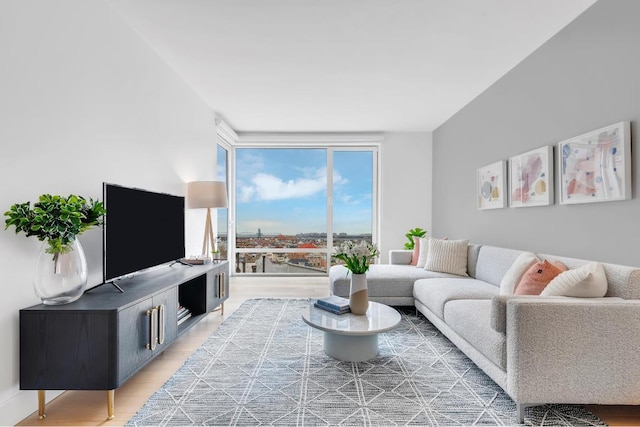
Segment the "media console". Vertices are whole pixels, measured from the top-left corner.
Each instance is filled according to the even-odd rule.
[[[38,390],[39,419],[45,418],[45,390],[107,390],[107,407],[108,419],[114,418],[114,391],[171,344],[178,337],[215,309],[224,310],[224,302],[229,296],[228,276],[229,262],[222,262],[189,267],[178,264],[146,272],[118,282],[124,294],[112,287],[103,287],[92,289],[74,303],[54,306],[41,304],[20,310],[20,390]]]

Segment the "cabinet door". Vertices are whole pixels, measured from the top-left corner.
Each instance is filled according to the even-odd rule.
[[[158,311],[158,330],[156,336],[159,338],[154,352],[161,352],[177,337],[177,322],[178,300],[178,287],[169,290],[159,295],[153,297],[153,305]]]
[[[178,292],[177,288],[173,288],[133,306],[121,311],[118,316],[119,344],[118,354],[119,358],[119,373],[118,378],[120,383],[144,365],[147,361],[161,352],[177,337],[177,320]]]
[[[118,317],[118,362],[118,379],[120,383],[126,379],[147,361],[152,357],[152,351],[146,348],[150,341],[150,326],[151,318],[150,314],[152,309],[152,298],[149,299],[119,312]]]
[[[224,302],[228,297],[228,293],[229,289],[228,284],[228,276],[225,269],[220,269],[217,273],[217,289],[219,301],[220,304]]]
[[[206,311],[210,312],[220,305],[220,301],[218,295],[218,278],[217,269],[215,269],[206,273],[206,298],[207,302],[206,307]]]
[[[117,381],[116,375],[115,334],[115,311],[90,311],[20,310],[20,389],[113,389]]]
[[[227,261],[223,261],[206,275],[207,299],[207,312],[210,312],[221,305],[229,296],[229,275],[228,277],[229,264]]]
[[[217,271],[216,269],[218,283],[219,283],[218,290],[219,288],[219,299],[220,299],[219,303],[223,303],[224,301],[228,299],[230,290],[229,285],[229,263],[225,261],[224,265],[223,263]]]

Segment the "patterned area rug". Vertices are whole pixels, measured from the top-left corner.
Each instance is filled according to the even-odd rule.
[[[349,425],[383,426],[404,425],[435,426],[516,425],[515,404],[501,389],[422,316],[409,309],[402,311],[402,322],[395,330],[379,335],[380,353],[375,359],[361,363],[341,362],[325,356],[323,349],[323,333],[306,325],[300,317],[310,300],[254,299],[246,302],[233,313],[153,396],[126,425],[132,426],[225,425],[244,426],[265,425],[288,426]],[[579,405],[547,405],[527,409],[525,424],[539,426],[599,426],[606,425]]]

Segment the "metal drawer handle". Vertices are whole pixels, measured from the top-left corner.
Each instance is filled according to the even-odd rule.
[[[157,307],[159,315],[158,339],[158,344],[163,344],[165,340],[165,308],[164,304]]]
[[[156,349],[156,345],[158,340],[157,336],[158,322],[157,307],[147,311],[146,314],[150,318],[149,323],[149,341],[146,345],[146,348],[152,351]]]
[[[226,291],[226,275],[223,271],[223,273],[221,273],[221,297],[225,297]]]

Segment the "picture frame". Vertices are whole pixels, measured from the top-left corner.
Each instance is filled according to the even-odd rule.
[[[482,210],[505,208],[507,205],[507,197],[506,193],[507,185],[507,167],[505,159],[482,167],[477,169],[477,186],[476,190],[477,204],[477,209]]]
[[[553,155],[553,146],[549,145],[514,156],[509,159],[509,205],[516,208],[521,207],[542,206],[554,204]]]
[[[631,199],[632,195],[631,182],[630,122],[622,121],[566,140],[558,143],[558,148],[559,202],[564,205],[586,203],[616,201]]]

